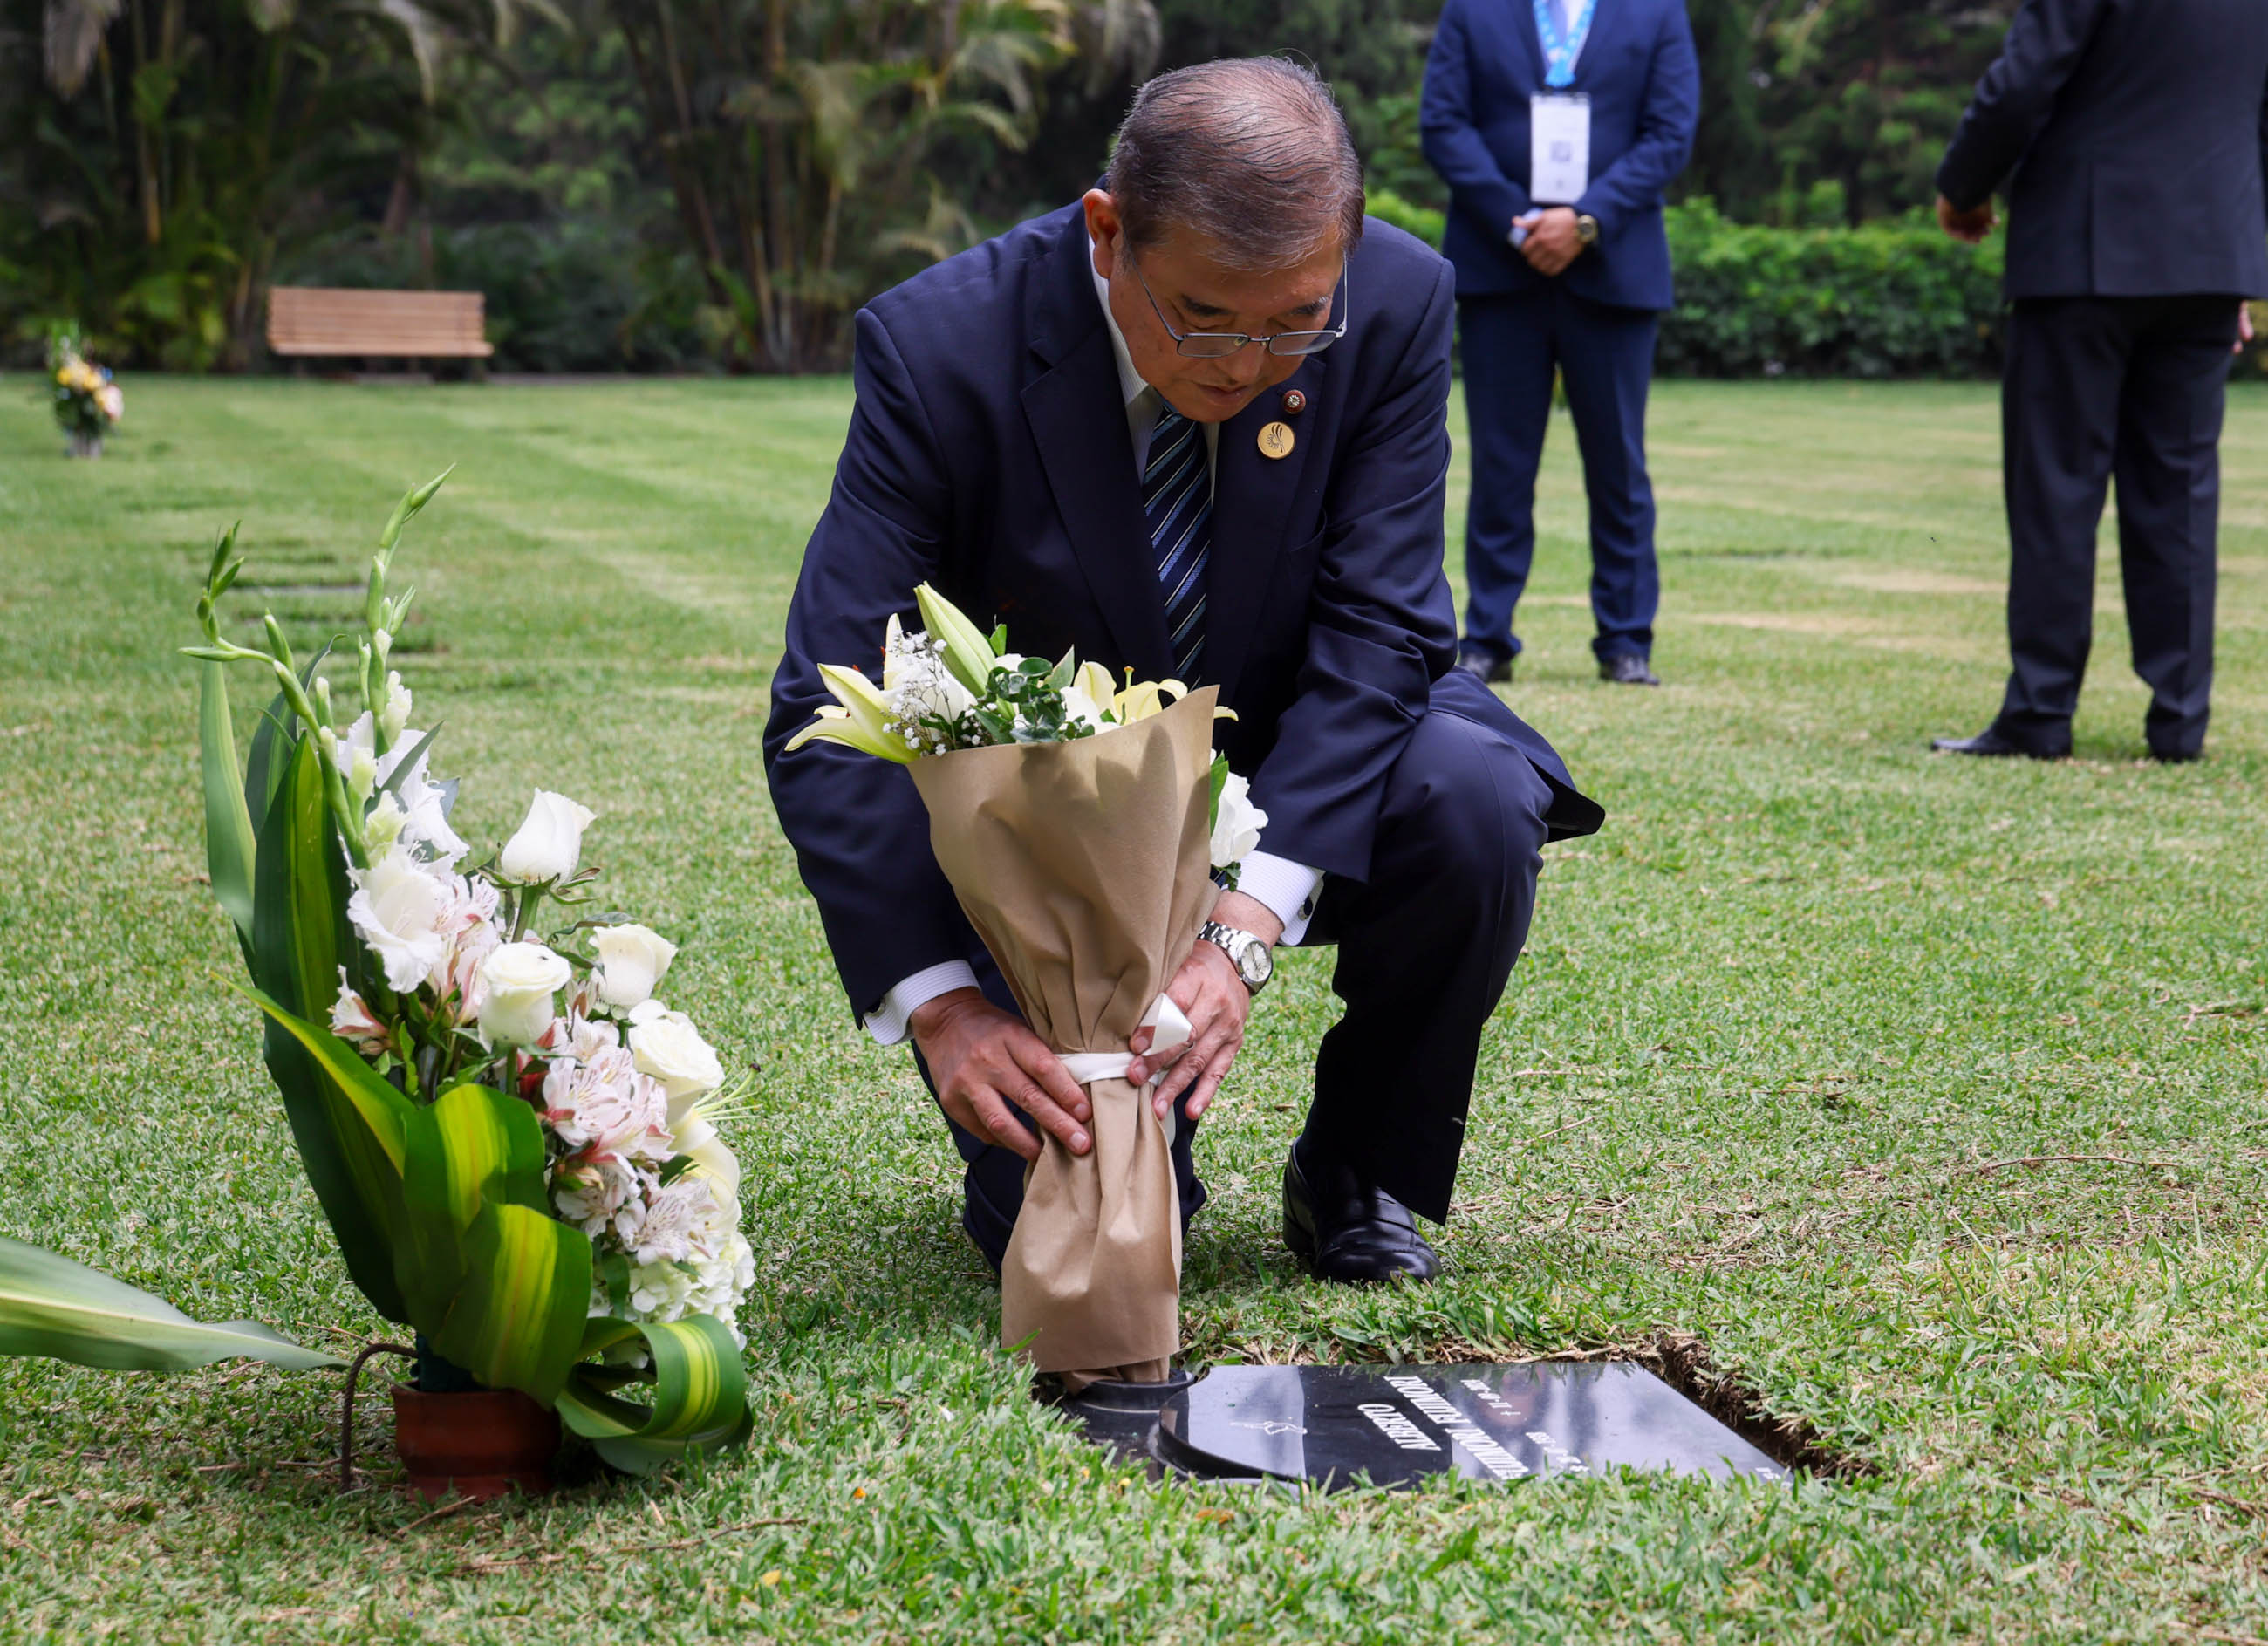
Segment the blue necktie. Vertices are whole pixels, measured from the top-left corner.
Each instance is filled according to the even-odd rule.
[[[1203,662],[1211,501],[1207,445],[1202,429],[1167,405],[1154,426],[1142,482],[1143,503],[1166,614],[1174,677],[1192,687],[1197,683]]]

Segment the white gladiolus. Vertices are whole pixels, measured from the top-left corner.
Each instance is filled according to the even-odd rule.
[[[564,796],[537,790],[525,820],[499,854],[497,870],[503,878],[525,885],[559,880],[572,875],[578,864],[581,836],[596,814]]]
[[[592,936],[599,963],[595,980],[600,1000],[619,1010],[630,1010],[650,999],[677,952],[674,944],[644,925],[634,923],[593,929]]]
[[[412,697],[397,672],[388,672],[386,680],[386,700],[379,715],[379,723],[384,731],[390,747],[401,742],[412,711]]]
[[[661,1082],[671,1101],[673,1124],[682,1111],[682,1102],[715,1090],[723,1084],[724,1075],[718,1055],[685,1014],[666,1010],[660,1002],[650,999],[631,1010],[628,1041],[638,1070]]]
[[[481,1032],[487,1043],[532,1046],[543,1036],[552,1022],[556,993],[572,979],[569,962],[541,944],[522,942],[504,944],[493,951],[479,966],[478,981],[486,991],[476,1015]]]
[[[1231,771],[1226,777],[1219,799],[1211,841],[1211,859],[1213,868],[1224,869],[1241,862],[1257,848],[1268,815],[1248,801],[1249,784],[1246,778]]]
[[[372,849],[381,852],[394,844],[401,837],[409,819],[393,794],[388,793],[379,797],[364,819],[364,840]]]
[[[451,887],[426,864],[418,861],[404,845],[395,844],[367,869],[350,871],[356,888],[347,907],[350,921],[383,966],[388,986],[398,991],[414,990],[442,961],[448,945],[443,928],[453,902]]]
[[[455,834],[447,821],[445,791],[430,779],[427,756],[421,754],[393,791],[402,816],[398,836],[407,845],[423,848],[436,861],[452,865],[471,849]],[[342,770],[353,771],[365,753],[372,759],[376,783],[380,788],[393,782],[404,757],[422,742],[426,733],[407,727],[392,738],[385,756],[375,755],[376,725],[367,710],[352,723],[340,746]]]
[[[346,775],[346,783],[350,793],[358,800],[367,802],[375,790],[377,783],[377,762],[372,752],[366,748],[357,748],[352,751],[350,768]]]

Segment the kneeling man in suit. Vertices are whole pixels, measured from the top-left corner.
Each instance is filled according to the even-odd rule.
[[[822,742],[784,749],[828,697],[816,665],[875,657],[888,616],[914,617],[913,590],[927,580],[979,622],[1005,621],[1019,650],[1219,687],[1225,752],[1269,817],[1264,838],[1169,987],[1195,1031],[1156,1091],[1179,1113],[1173,1147],[1184,1217],[1205,1199],[1189,1152],[1198,1121],[1227,1074],[1279,943],[1336,944],[1343,1017],[1321,1041],[1310,1109],[1285,1166],[1285,1239],[1316,1274],[1347,1282],[1431,1276],[1436,1262],[1411,1214],[1446,1220],[1481,1038],[1528,930],[1542,845],[1601,823],[1549,745],[1456,662],[1456,626],[1442,562],[1453,276],[1419,241],[1364,217],[1361,167],[1328,87],[1289,62],[1211,62],[1150,81],[1123,126],[1103,187],[907,281],[857,315],[854,413],[829,503],[811,540],[791,607],[765,746],[771,793],[855,1010],[884,1044],[910,1038],[966,1165],[964,1227],[998,1269],[1044,1128],[1076,1154],[1090,1148],[1086,1097],[1022,1019],[930,852],[926,813],[904,768]]]

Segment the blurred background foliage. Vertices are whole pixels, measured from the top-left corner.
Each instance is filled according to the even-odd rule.
[[[1295,52],[1331,78],[1348,110],[1381,213],[1426,232],[1446,202],[1416,147],[1418,87],[1438,0],[0,0],[0,345],[24,359],[51,319],[72,320],[114,363],[194,370],[261,368],[265,289],[271,282],[482,290],[500,371],[830,370],[844,364],[849,313],[872,292],[1090,184],[1133,85],[1153,70],[1225,55]],[[1664,333],[1665,371],[1969,374],[1994,364],[1997,265],[1937,239],[1912,217],[1930,202],[1933,168],[1976,77],[1997,49],[2016,0],[1688,0],[1705,71],[1704,121],[1675,226],[1684,301]]]

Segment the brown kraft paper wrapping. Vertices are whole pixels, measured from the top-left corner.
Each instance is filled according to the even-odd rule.
[[[1121,1053],[1192,946],[1211,905],[1209,801],[1215,689],[1203,688],[1152,717],[1067,743],[1003,746],[919,758],[909,768],[930,815],[934,855],[1033,1029],[1057,1053]],[[1179,1346],[1180,1215],[1167,1138],[1145,1091],[1122,1079],[1092,1084],[1091,1152],[1077,1157],[1044,1133],[1042,1156],[1027,1169],[1025,1199],[1002,1266],[1003,1346],[1023,1345],[1037,1370],[1094,1377],[1162,1380]]]

